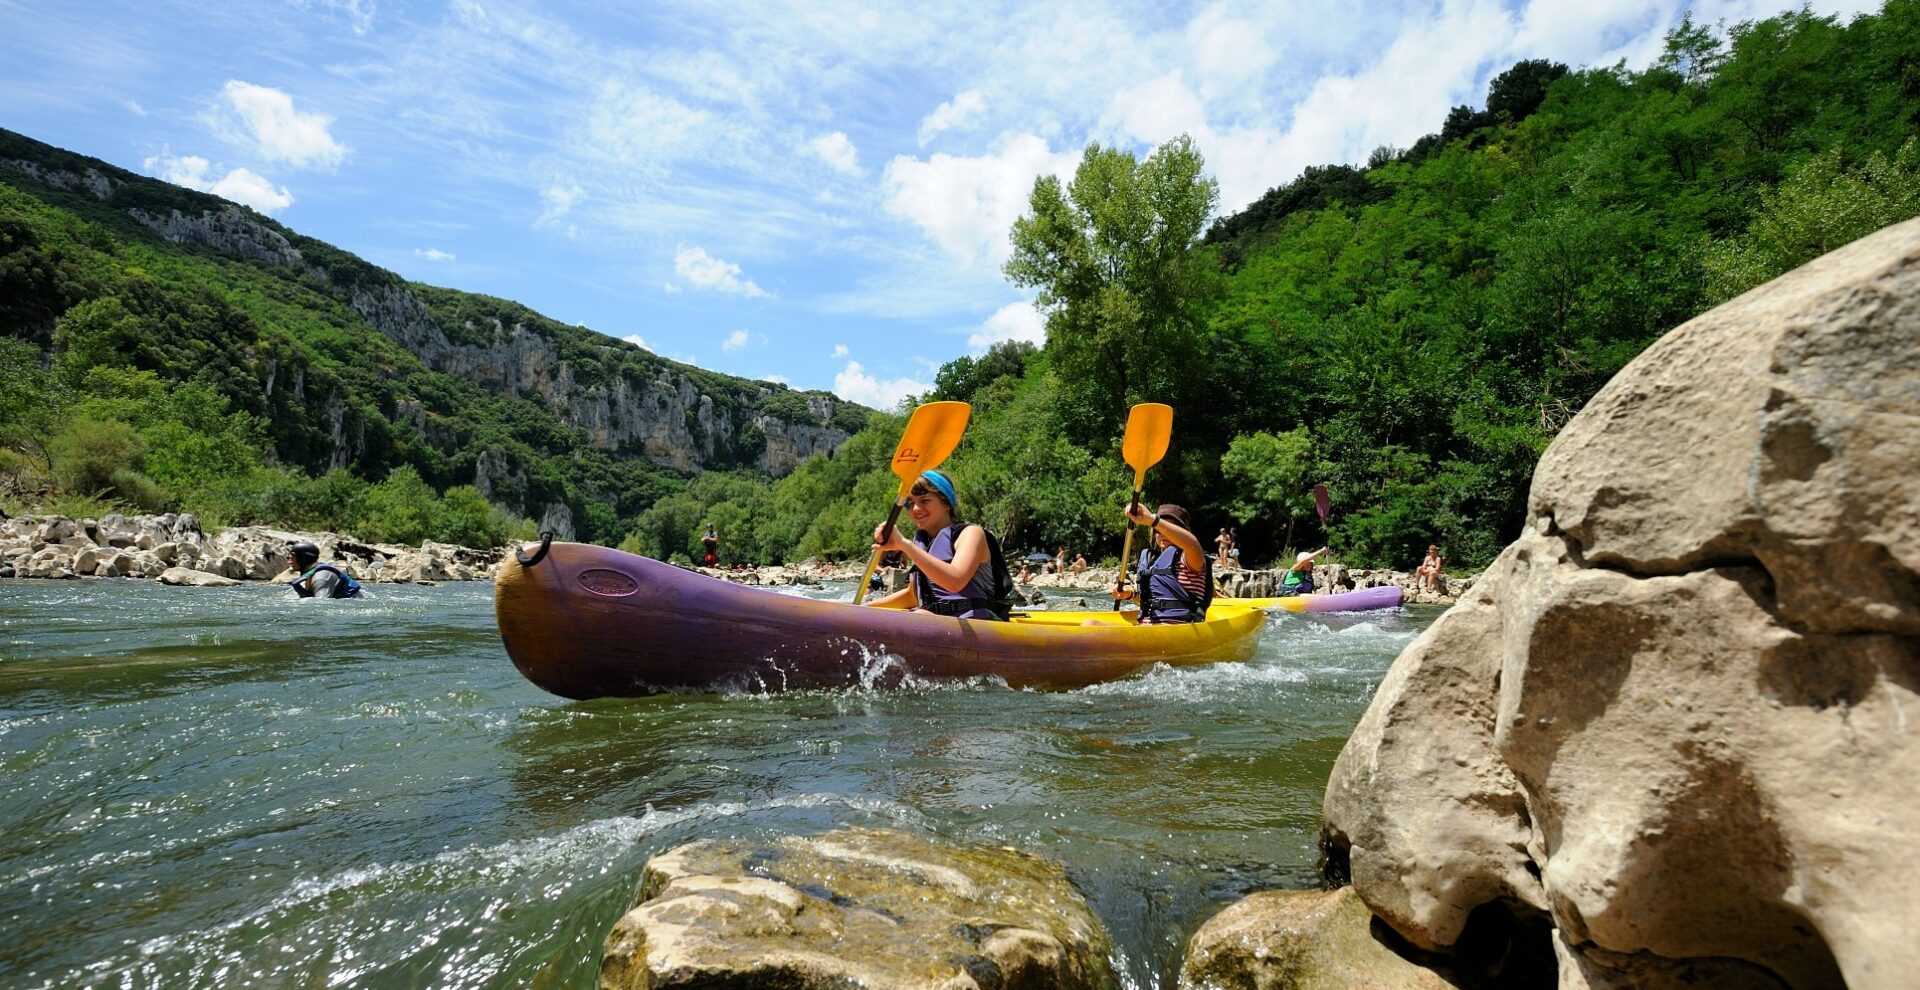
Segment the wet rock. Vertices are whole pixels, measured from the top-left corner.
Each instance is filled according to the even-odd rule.
[[[1203,925],[1189,940],[1177,983],[1180,990],[1341,990],[1352,987],[1376,990],[1446,990],[1454,985],[1436,972],[1403,956],[1372,933],[1373,916],[1349,886],[1332,891],[1273,891],[1256,893],[1228,907]]]
[[[200,587],[227,587],[236,586],[242,583],[237,580],[206,572],[182,567],[173,567],[165,570],[158,578],[161,584]]]
[[[1532,524],[1458,604],[1398,658],[1335,765],[1325,804],[1330,861],[1348,863],[1357,894],[1404,937],[1425,946],[1453,946],[1487,905],[1519,905],[1555,928],[1563,987],[1752,986],[1906,988],[1920,967],[1920,900],[1913,896],[1920,823],[1920,630],[1920,320],[1920,219],[1858,241],[1681,326],[1640,356],[1601,391],[1540,459],[1528,504]]]
[[[646,868],[638,905],[621,918],[606,941],[600,983],[603,990],[664,987],[735,988],[915,988],[1027,990],[1109,988],[1115,984],[1103,930],[1057,864],[1008,849],[940,846],[898,831],[848,829],[813,838],[784,838],[771,843],[701,840],[653,858]]]

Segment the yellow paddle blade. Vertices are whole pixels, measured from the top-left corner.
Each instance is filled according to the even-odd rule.
[[[1146,470],[1163,458],[1169,444],[1173,411],[1169,405],[1158,403],[1140,403],[1131,407],[1123,441],[1123,456],[1126,462],[1134,468],[1136,476],[1135,488],[1141,487]]]
[[[942,401],[924,404],[914,409],[893,457],[890,469],[903,481],[899,493],[904,496],[921,473],[942,463],[957,446],[962,437],[970,415],[970,404],[956,401]]]

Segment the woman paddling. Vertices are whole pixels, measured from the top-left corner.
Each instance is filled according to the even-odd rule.
[[[1138,590],[1114,591],[1116,600],[1142,600],[1140,623],[1145,624],[1168,624],[1204,621],[1212,598],[1212,564],[1192,530],[1192,524],[1185,509],[1177,505],[1163,504],[1152,514],[1137,503],[1129,505],[1128,519],[1135,524],[1151,526],[1152,546],[1142,551],[1137,568],[1137,586],[1146,592],[1144,599]]]
[[[949,478],[935,469],[922,473],[910,490],[907,510],[919,532],[909,541],[898,527],[884,535],[876,528],[874,548],[878,551],[896,551],[905,555],[914,567],[910,586],[867,603],[876,607],[912,608],[960,618],[1006,621],[1010,604],[1011,582],[998,541],[984,527],[957,519],[957,494]]]

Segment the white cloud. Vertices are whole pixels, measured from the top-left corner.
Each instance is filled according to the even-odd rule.
[[[837,171],[845,174],[858,175],[862,173],[857,160],[857,150],[844,132],[836,131],[831,133],[820,135],[807,143],[807,149]]]
[[[741,295],[751,298],[768,298],[769,294],[752,281],[742,277],[742,270],[739,265],[711,256],[702,247],[682,247],[676,252],[675,263],[676,274],[694,288]]]
[[[749,342],[749,332],[744,329],[737,329],[723,338],[720,345],[723,351],[733,352],[743,349]]]
[[[879,409],[892,409],[908,396],[928,392],[932,385],[904,377],[882,380],[867,374],[859,362],[850,360],[834,378],[833,393],[844,399]]]
[[[294,199],[288,190],[283,186],[276,189],[269,180],[243,167],[230,170],[226,176],[215,182],[209,191],[216,195],[253,208],[263,213],[274,213],[293,204]]]
[[[333,119],[321,113],[295,111],[292,97],[283,91],[236,80],[227,80],[220,96],[236,117],[254,151],[268,160],[299,167],[333,167],[344,159],[349,149],[334,139],[328,131]],[[238,138],[232,119],[222,116],[214,120],[215,128]]]
[[[978,331],[968,337],[968,346],[976,351],[982,351],[1003,340],[1021,340],[1040,345],[1045,344],[1045,319],[1028,300],[1005,305],[989,316]]]
[[[777,374],[768,374],[761,376],[761,380],[784,385],[790,385],[790,379],[785,376]]]
[[[553,184],[542,190],[540,195],[543,203],[543,211],[536,222],[545,223],[555,221],[569,212],[582,195],[582,189],[576,184],[570,182],[565,184]]]
[[[986,109],[985,99],[978,89],[971,89],[958,94],[951,100],[942,103],[924,118],[920,124],[917,137],[919,145],[925,147],[933,137],[946,130],[963,128],[973,123]]]
[[[643,349],[652,350],[651,346],[638,334],[634,334],[620,338],[625,342],[632,344]]]
[[[293,204],[295,199],[284,186],[276,189],[269,180],[243,167],[229,170],[218,179],[211,178],[215,167],[206,158],[199,156],[174,156],[164,148],[162,154],[144,159],[143,168],[167,182],[216,195],[271,215]]]
[[[128,99],[122,102],[128,111],[138,116],[147,116],[148,114],[144,107],[137,101],[132,99]]]
[[[1076,150],[1053,153],[1044,139],[1029,133],[1003,137],[993,154],[965,157],[936,153],[925,160],[897,155],[887,166],[882,181],[887,211],[915,224],[964,267],[984,259],[997,265],[1011,253],[1008,234],[1014,220],[1024,213],[1034,180],[1042,174],[1070,175],[1080,156]]]
[[[429,248],[425,249],[414,249],[413,254],[431,262],[451,262],[456,260],[456,255],[452,253],[443,251],[436,248]]]
[[[662,287],[664,292],[671,295],[676,295],[682,292],[681,287],[675,283],[671,282],[665,282]]]
[[[837,358],[847,356],[849,352],[849,348],[844,344],[835,344],[832,351],[832,356]]]
[[[166,149],[159,155],[146,158],[143,163],[144,169],[165,181],[177,185],[203,191],[211,189],[211,182],[205,177],[212,164],[206,158],[199,156],[174,156]]]

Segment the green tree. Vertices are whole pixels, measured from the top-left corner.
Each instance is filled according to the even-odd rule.
[[[1234,493],[1229,504],[1233,517],[1243,525],[1265,517],[1285,517],[1287,521],[1286,537],[1281,541],[1282,548],[1291,546],[1295,522],[1299,516],[1312,511],[1311,490],[1307,475],[1313,466],[1313,440],[1306,426],[1282,433],[1257,432],[1234,438],[1220,461],[1221,472]]]
[[[130,424],[119,420],[81,416],[70,421],[55,434],[50,444],[54,474],[60,485],[70,491],[83,494],[95,494],[113,491],[115,473],[127,469],[137,470],[142,450],[137,432]]]
[[[1814,156],[1797,166],[1777,189],[1761,193],[1761,205],[1744,235],[1711,244],[1703,259],[1713,300],[1728,299],[1843,245],[1892,224],[1920,216],[1920,150],[1910,138],[1891,156],[1875,151],[1856,167],[1847,167],[1841,148]]]
[[[368,489],[362,505],[361,535],[373,541],[415,545],[438,536],[441,530],[440,499],[411,465],[402,465],[389,473],[388,478]]]
[[[1217,183],[1203,174],[1204,159],[1184,135],[1159,147],[1143,163],[1126,151],[1089,144],[1071,182],[1064,189],[1053,175],[1035,180],[1028,212],[1013,224],[1013,253],[1004,271],[1015,284],[1038,289],[1036,303],[1047,316],[1047,349],[1067,400],[1063,422],[1072,438],[1084,444],[1114,436],[1130,402],[1147,400],[1179,402],[1198,379],[1197,363],[1203,353],[1204,301],[1212,266],[1195,249],[1217,199]]]

